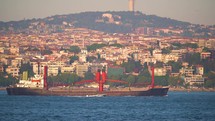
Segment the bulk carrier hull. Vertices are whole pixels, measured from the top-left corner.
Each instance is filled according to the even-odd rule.
[[[101,94],[107,96],[166,96],[169,88],[168,87],[164,88],[154,88],[142,91],[105,91],[101,92],[94,90],[53,90],[35,89],[19,87],[9,87],[7,88],[6,88],[8,96],[9,95],[25,95],[50,96],[84,96],[95,95],[99,95]]]
[[[107,75],[105,72],[105,71],[100,72],[99,68],[97,74],[96,72],[95,80],[86,80],[74,83],[77,84],[82,84],[92,82],[96,82],[98,85],[99,89],[94,90],[86,89],[79,89],[81,88],[75,89],[72,86],[72,89],[56,89],[58,90],[48,88],[47,79],[47,75],[48,67],[46,66],[44,66],[44,74],[43,78],[39,82],[37,81],[33,81],[26,83],[23,82],[14,86],[6,88],[8,96],[9,95],[27,95],[56,96],[94,96],[98,95],[113,96],[163,96],[167,95],[168,89],[170,88],[166,87],[167,88],[161,87],[155,87],[154,84],[154,70],[153,66],[151,69],[152,75],[152,80],[150,88],[146,90],[136,91],[132,90],[126,90],[128,91],[123,90],[119,91],[120,90],[108,90],[104,91],[104,83],[109,80],[107,80]],[[128,84],[128,82],[121,81],[117,80],[113,80],[111,81],[117,82],[124,83]],[[40,82],[40,84],[40,86],[36,85]],[[32,88],[29,87],[34,87]],[[31,84],[32,82],[32,86]]]

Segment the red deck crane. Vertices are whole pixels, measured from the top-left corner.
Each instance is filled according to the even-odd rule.
[[[104,84],[106,81],[119,83],[128,84],[129,84],[128,82],[120,80],[109,80],[107,79],[107,75],[105,71],[106,70],[102,70],[102,74],[100,69],[99,68],[97,72],[94,80],[85,80],[74,83],[77,84],[81,84],[95,82],[99,84],[99,92],[103,92],[104,88]],[[154,87],[154,68],[152,65],[151,69],[152,77],[151,81],[151,85],[149,86],[152,90]]]

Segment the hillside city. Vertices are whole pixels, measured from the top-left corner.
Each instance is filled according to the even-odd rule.
[[[105,69],[109,79],[114,79],[127,81],[134,86],[142,86],[143,83],[150,82],[150,68],[152,64],[154,66],[155,80],[156,85],[186,88],[190,87],[195,88],[201,87],[208,88],[215,88],[215,37],[205,37],[203,38],[179,36],[184,30],[174,29],[173,27],[163,28],[139,27],[129,33],[111,33],[80,27],[76,27],[66,22],[63,21],[61,25],[53,26],[48,25],[44,22],[34,22],[21,32],[14,31],[13,28],[9,28],[9,32],[2,32],[0,38],[0,87],[8,86],[17,82],[21,79],[25,78],[23,73],[28,72],[28,79],[36,74],[43,74],[43,67],[47,65],[48,67],[48,81],[52,82],[68,84],[85,79],[93,79],[97,69]],[[104,14],[103,16],[109,19],[105,20],[119,25],[121,22],[111,19],[111,14]],[[111,84],[114,86],[120,86],[123,84]],[[105,22],[102,20],[97,20],[97,22]]]

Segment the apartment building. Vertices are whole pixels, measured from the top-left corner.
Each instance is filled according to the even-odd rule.
[[[157,76],[164,76],[168,73],[167,72],[166,68],[154,68],[154,75]]]
[[[50,65],[52,64],[48,65],[48,76],[57,76],[59,73],[59,69],[60,71],[59,66],[55,65]]]
[[[14,77],[20,76],[19,75],[19,69],[21,68],[18,67],[10,66],[9,65],[7,69],[6,67],[6,71],[9,75],[10,74]]]
[[[202,52],[200,55],[201,59],[204,59],[211,58],[211,52]]]
[[[75,70],[75,66],[71,65],[64,65],[66,66],[61,67],[61,73],[73,73]]]
[[[204,77],[203,79],[202,75],[194,75],[186,77],[185,76],[184,80],[186,84],[194,85],[195,84],[200,84],[200,85],[204,84]]]
[[[86,63],[82,64],[77,64],[76,67],[76,74],[81,77],[84,77],[84,74],[88,71],[89,67],[90,66]]]

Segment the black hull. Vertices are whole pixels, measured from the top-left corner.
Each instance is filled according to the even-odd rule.
[[[24,88],[18,87],[9,87],[7,88],[6,88],[8,96],[9,95],[28,95],[49,96],[81,96],[94,95],[103,94],[107,96],[163,96],[167,95],[168,89],[170,88],[156,88],[150,89],[143,91],[103,91],[102,93],[97,91],[92,91],[76,90],[55,90],[55,91],[39,89]]]

